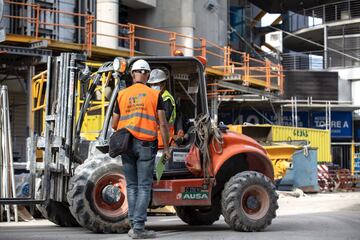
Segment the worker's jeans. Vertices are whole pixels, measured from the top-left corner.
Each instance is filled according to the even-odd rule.
[[[127,184],[128,212],[128,216],[134,230],[140,231],[144,229],[147,218],[147,209],[149,204],[152,184],[153,180],[154,163],[157,151],[157,141],[149,142],[139,140],[133,137],[129,146],[129,151],[125,154],[122,155],[123,167]]]

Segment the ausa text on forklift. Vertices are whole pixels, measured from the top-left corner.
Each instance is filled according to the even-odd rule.
[[[118,57],[112,62],[105,63],[93,73],[85,65],[84,55],[69,53],[63,53],[60,57],[49,57],[45,93],[44,125],[43,134],[35,135],[28,140],[28,164],[33,178],[42,178],[35,199],[13,199],[11,203],[37,203],[44,216],[54,223],[63,226],[75,226],[80,225],[92,231],[105,233],[126,232],[129,228],[127,217],[126,182],[123,174],[121,157],[111,158],[108,153],[109,138],[112,132],[110,122],[114,105],[118,91],[131,84],[129,69],[138,58],[123,59]],[[166,163],[164,172],[160,181],[153,181],[152,198],[149,207],[153,208],[170,205],[175,207],[177,215],[186,223],[192,225],[211,225],[222,215],[231,229],[238,231],[260,231],[266,228],[276,216],[277,202],[278,197],[273,184],[274,174],[273,168],[265,150],[253,139],[227,130],[225,126],[216,127],[210,122],[207,98],[206,82],[203,64],[196,57],[141,57],[149,63],[152,69],[156,68],[164,70],[168,76],[167,88],[177,101],[184,123],[185,136],[184,141],[171,147],[172,157]],[[201,173],[195,174],[189,170],[184,161],[194,143],[201,149]],[[104,114],[97,137],[89,139],[82,132],[90,114]],[[100,85],[104,93],[107,88],[106,112],[99,113],[96,103],[96,95]],[[43,152],[41,165],[37,157],[39,150]],[[101,80],[104,73],[107,77],[105,81]],[[77,115],[76,106],[81,106]]]

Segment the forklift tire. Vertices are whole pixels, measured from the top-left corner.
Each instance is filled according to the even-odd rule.
[[[278,196],[275,190],[275,187],[271,180],[261,173],[252,171],[247,171],[236,174],[226,183],[222,192],[222,199],[221,203],[222,207],[222,213],[226,222],[232,230],[250,232],[260,231],[266,228],[276,216],[276,211],[279,207],[277,202]]]
[[[203,206],[202,207],[198,206],[176,206],[175,208],[177,216],[184,222],[190,225],[212,225],[215,221],[219,220],[220,214],[221,216],[221,211],[220,200],[213,200],[212,202],[212,206],[207,207]]]
[[[70,211],[81,226],[97,233],[123,233],[128,231],[130,227],[127,216],[128,212],[128,208],[126,194],[126,185],[125,178],[123,174],[121,162],[111,159],[94,159],[87,161],[76,169],[74,176],[70,179],[69,190],[67,196],[68,201],[70,205]],[[117,202],[110,204],[103,200],[102,195],[103,189],[110,184],[117,184],[121,193],[120,197]]]

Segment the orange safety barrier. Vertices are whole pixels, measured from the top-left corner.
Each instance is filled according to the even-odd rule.
[[[169,55],[173,56],[176,50],[190,51],[194,55],[198,55],[207,59],[211,58],[216,60],[219,64],[212,66],[206,66],[220,71],[225,76],[239,74],[244,85],[251,85],[263,87],[267,91],[277,91],[283,94],[283,84],[284,78],[282,66],[271,62],[267,60],[260,60],[252,57],[247,53],[238,51],[228,46],[221,46],[205,39],[194,36],[190,36],[179,33],[131,23],[125,24],[115,23],[97,19],[93,15],[63,11],[45,8],[37,4],[33,4],[17,2],[7,0],[4,2],[14,8],[19,8],[18,11],[11,11],[20,15],[4,15],[5,18],[23,21],[31,24],[33,31],[29,31],[36,40],[49,38],[40,34],[39,29],[48,26],[67,28],[78,30],[80,34],[85,37],[77,43],[82,45],[88,56],[91,56],[95,40],[98,36],[102,36],[112,38],[123,41],[128,48],[130,57],[134,56],[139,42],[145,42],[159,45],[168,48]],[[70,16],[78,19],[78,25],[73,25],[51,22],[51,20],[43,17],[51,14],[59,14],[63,16]],[[121,35],[110,35],[95,31],[96,27],[96,23],[102,23],[116,25],[123,34]],[[19,14],[26,14],[33,17],[22,16]],[[147,32],[151,33],[151,37],[147,37]],[[192,44],[185,44],[182,42],[189,42]],[[231,90],[221,90],[225,92]]]

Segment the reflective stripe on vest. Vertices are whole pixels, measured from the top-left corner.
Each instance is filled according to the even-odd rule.
[[[157,136],[157,132],[156,132],[149,130],[141,128],[134,126],[128,125],[126,126],[125,127],[125,128],[130,129],[137,132],[142,133],[153,136]]]
[[[173,107],[173,111],[172,111],[170,119],[168,121],[169,124],[173,125],[175,123],[176,117],[176,106],[175,101],[172,95],[166,90],[165,90],[162,95],[163,101],[163,102],[167,102],[165,101],[170,100]]]
[[[159,92],[148,87],[144,84],[137,83],[119,92],[118,101],[120,112],[120,117],[117,129],[126,128],[136,138],[140,140],[149,141],[154,141],[157,137],[157,133],[158,125],[156,115],[157,117],[157,107]]]
[[[153,116],[152,116],[142,113],[135,112],[135,113],[124,116],[122,116],[121,115],[120,120],[127,120],[131,118],[136,117],[144,118],[149,120],[156,121],[156,118]]]

